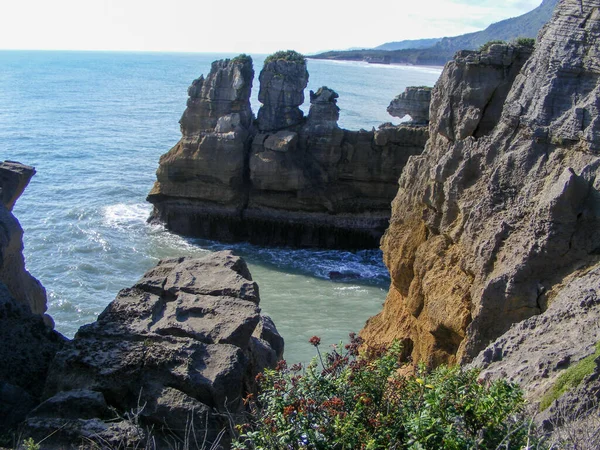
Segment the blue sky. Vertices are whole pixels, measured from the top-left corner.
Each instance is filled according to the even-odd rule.
[[[175,0],[163,1],[141,0],[10,0],[2,4],[0,19],[0,49],[39,49],[228,52],[267,53],[282,49],[293,49],[307,53],[331,49],[343,49],[353,47],[372,47],[391,41],[456,35],[479,30],[494,22],[525,13],[539,5],[542,0],[506,0],[502,2],[487,0],[448,0],[392,1],[372,0],[359,3],[346,0],[304,0],[300,2],[286,2],[279,0]]]

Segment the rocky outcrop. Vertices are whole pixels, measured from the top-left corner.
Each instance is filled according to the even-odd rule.
[[[388,113],[394,117],[403,118],[408,114],[411,118],[413,123],[418,124],[427,124],[429,121],[429,110],[431,99],[432,88],[428,87],[407,87],[404,92],[397,96],[390,104],[387,109]]]
[[[42,286],[25,268],[25,264],[22,252],[23,248],[23,231],[18,221],[11,212],[16,201],[22,193],[35,173],[35,168],[10,161],[6,161],[0,164],[0,225],[0,282],[5,285],[13,298],[18,302],[26,306],[35,314],[44,314],[47,308],[46,303],[46,292]],[[51,325],[51,319],[46,315],[47,322]]]
[[[255,390],[255,376],[265,368],[274,366],[282,356],[283,341],[269,318],[260,314],[258,286],[253,281],[245,263],[228,252],[218,252],[199,259],[180,258],[163,260],[131,288],[122,290],[93,324],[82,327],[73,339],[55,357],[44,390],[45,401],[30,414],[25,425],[25,434],[37,440],[43,438],[47,448],[64,448],[86,442],[100,445],[143,446],[152,437],[160,449],[170,442],[182,442],[193,439],[208,447],[218,440],[226,448],[228,428],[239,421],[245,395]]]
[[[304,103],[304,90],[308,83],[309,76],[304,58],[300,57],[292,60],[276,58],[266,60],[259,77],[260,87],[258,99],[263,104],[258,111],[257,120],[258,129],[262,132],[277,131],[301,124],[304,119],[303,113],[299,107]]]
[[[161,157],[156,182],[150,196],[158,201],[164,198],[191,199],[202,202],[202,209],[208,214],[215,209],[221,217],[237,218],[248,197],[243,188],[246,175],[244,170],[247,158],[250,128],[253,118],[249,99],[254,74],[251,58],[241,55],[235,59],[215,62],[208,77],[195,80],[189,90],[188,106],[180,120],[182,139],[166,154]],[[168,222],[177,221],[177,217],[168,217]],[[190,208],[190,204],[182,204],[183,208]]]
[[[336,103],[338,94],[325,86],[311,94],[310,113],[306,118],[298,107],[302,102],[308,77],[304,60],[295,59],[268,58],[260,76],[261,88],[259,97],[264,104],[259,111],[255,128],[240,127],[245,131],[236,144],[228,136],[227,147],[215,145],[226,137],[216,129],[202,132],[190,138],[182,122],[183,138],[172,150],[161,158],[156,183],[148,197],[154,208],[151,220],[163,223],[176,233],[226,241],[249,241],[257,244],[336,248],[375,248],[387,225],[390,213],[390,203],[397,190],[397,179],[409,156],[418,154],[422,151],[428,136],[426,127],[382,125],[378,131],[347,131],[338,127],[339,109]],[[221,80],[223,89],[227,89],[228,79],[217,75],[221,67],[230,67],[232,62],[216,62],[207,80]],[[204,124],[201,111],[195,117],[186,111],[183,115]],[[245,103],[249,101],[249,91],[244,91]]]
[[[23,255],[22,229],[18,221],[10,211],[35,172],[34,168],[14,162],[8,161],[0,164],[0,343],[0,359],[2,363],[0,367],[0,433],[4,433],[23,420],[28,412],[39,403],[49,366],[55,354],[62,346],[64,338],[47,326],[51,321],[48,316],[42,315],[46,310],[46,298],[44,288],[25,270]]]
[[[447,65],[432,94],[429,141],[422,155],[411,158],[401,175],[399,192],[394,201],[390,226],[381,243],[393,282],[382,312],[370,320],[361,335],[369,341],[403,340],[414,359],[434,364],[459,361],[467,363],[514,324],[545,312],[552,300],[563,294],[568,279],[597,265],[600,239],[600,204],[598,94],[600,87],[597,61],[600,36],[599,1],[564,0],[539,38],[533,56],[522,47],[493,45],[484,53],[463,52]]]

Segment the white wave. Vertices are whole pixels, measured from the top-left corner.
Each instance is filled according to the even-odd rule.
[[[112,227],[129,228],[145,223],[150,214],[151,208],[150,204],[128,204],[118,203],[120,204],[110,205],[104,208],[103,215],[105,224]]]

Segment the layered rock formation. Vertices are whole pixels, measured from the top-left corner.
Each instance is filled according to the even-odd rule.
[[[553,18],[540,35],[533,56],[525,48],[494,44],[485,53],[462,52],[446,67],[432,94],[429,141],[423,154],[410,159],[401,176],[399,192],[394,201],[390,226],[382,241],[385,259],[393,282],[382,312],[370,320],[362,334],[369,341],[403,340],[413,359],[435,364],[471,360],[493,340],[505,333],[512,325],[542,313],[554,314],[548,306],[567,295],[574,282],[598,264],[600,235],[600,150],[598,113],[600,18],[598,1],[562,0]],[[578,337],[584,354],[598,338],[589,330],[581,329]],[[597,280],[586,280],[587,288],[598,292]]]
[[[427,124],[429,121],[429,111],[431,100],[431,95],[432,89],[428,87],[407,87],[404,92],[397,96],[390,104],[387,109],[388,113],[394,117],[403,118],[408,114],[411,118],[413,123],[418,124]]]
[[[298,108],[304,103],[304,90],[308,83],[309,74],[303,59],[291,60],[273,58],[266,60],[259,77],[260,88],[258,99],[263,105],[259,110],[257,117],[258,129],[263,132],[275,131],[295,126],[301,124],[304,118],[303,112]]]
[[[117,447],[144,446],[151,437],[158,448],[168,448],[169,444],[193,440],[207,447],[218,441],[226,448],[229,427],[240,421],[243,396],[255,390],[254,377],[265,368],[274,366],[283,354],[283,341],[269,318],[260,314],[258,286],[253,282],[245,262],[229,252],[218,252],[199,259],[180,258],[163,260],[131,288],[122,290],[114,301],[110,303],[95,323],[82,327],[73,340],[66,344],[53,361],[44,389],[45,401],[30,413],[23,432],[37,441],[43,439],[46,448],[62,448],[83,443]]]
[[[46,310],[46,292],[42,286],[25,268],[25,264],[22,252],[23,248],[23,231],[18,221],[11,212],[16,201],[22,193],[35,173],[35,168],[10,161],[0,162],[0,222],[2,226],[0,230],[0,282],[4,283],[13,298],[20,303],[27,306],[34,314],[44,314]],[[45,317],[49,324],[51,323],[49,317]]]
[[[52,321],[42,314],[46,311],[46,300],[45,291],[39,282],[26,271],[22,254],[23,244],[23,231],[18,221],[11,212],[16,201],[22,193],[35,172],[34,168],[14,162],[7,161],[0,164],[0,343],[0,359],[2,363],[0,367],[0,431],[9,429],[24,419],[26,415],[40,400],[49,366],[55,354],[62,346],[64,338],[47,326]]]
[[[376,131],[347,131],[338,127],[337,94],[326,86],[311,94],[311,108],[307,118],[300,109],[308,77],[305,60],[291,51],[293,58],[268,58],[259,78],[261,83],[259,98],[263,103],[254,127],[243,121],[235,132],[217,125],[231,114],[227,108],[219,112],[221,118],[214,117],[214,128],[190,125],[191,120],[206,124],[204,116],[215,108],[197,109],[191,98],[182,120],[182,140],[161,159],[156,183],[147,199],[155,205],[151,219],[162,223],[177,233],[227,241],[248,241],[260,244],[337,248],[367,248],[377,246],[389,219],[391,201],[397,190],[397,179],[409,156],[421,153],[428,135],[426,128],[385,125]],[[216,62],[202,85],[207,92],[231,92],[233,77],[221,74],[235,69],[240,63],[235,60]],[[248,111],[251,67],[243,69],[243,89],[236,91],[236,100]],[[210,104],[217,100],[205,95],[206,102]]]

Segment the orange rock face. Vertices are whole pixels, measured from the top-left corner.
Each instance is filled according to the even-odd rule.
[[[411,157],[400,177],[398,193],[392,204],[390,226],[382,240],[384,258],[393,280],[382,312],[369,320],[361,334],[367,341],[385,343],[399,338],[414,360],[431,364],[468,362],[514,324],[544,312],[563,288],[565,278],[598,263],[600,252],[600,127],[598,116],[600,17],[600,1],[561,1],[551,22],[545,27],[533,49],[514,45],[493,45],[484,52],[461,52],[446,67],[432,94],[430,114],[430,138],[422,155]]]

